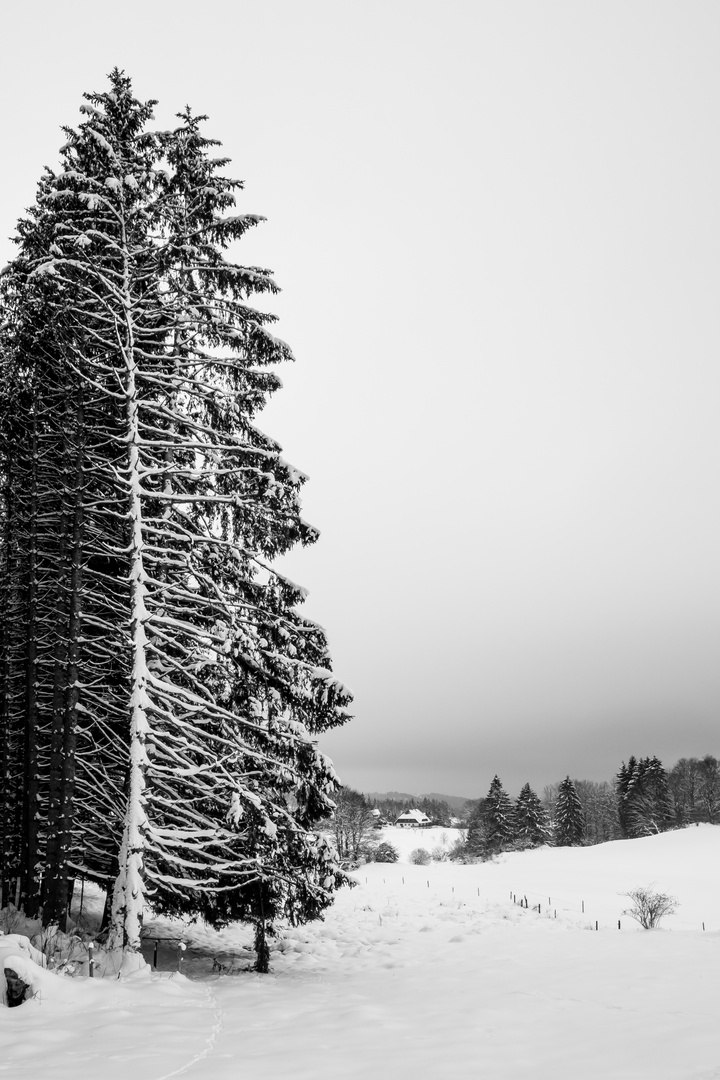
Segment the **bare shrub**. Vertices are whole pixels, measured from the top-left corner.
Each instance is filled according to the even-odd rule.
[[[411,864],[427,866],[431,861],[431,855],[425,848],[416,848],[409,854],[409,860]]]
[[[375,825],[375,819],[372,814],[371,808],[364,795],[350,788],[342,787],[334,795],[335,808],[331,824],[334,834],[337,850],[341,860],[347,860],[349,864],[358,863],[364,848],[370,842]]]
[[[624,910],[623,914],[635,919],[645,929],[653,929],[665,915],[671,915],[677,910],[678,902],[676,898],[663,893],[656,892],[652,885],[644,887],[638,887],[625,894],[632,902],[632,906]]]

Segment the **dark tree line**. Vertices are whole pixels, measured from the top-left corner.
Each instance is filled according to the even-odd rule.
[[[542,800],[526,782],[514,802],[496,775],[485,798],[465,801],[467,836],[464,845],[459,841],[451,858],[489,858],[503,851],[516,851],[548,844],[559,846],[578,846],[649,835],[696,821],[714,822],[720,819],[720,765],[711,754],[701,759],[684,757],[667,773],[658,757],[634,758],[622,763],[614,782],[565,779],[544,789]],[[360,793],[345,787],[336,797],[337,808],[332,823],[337,851],[346,860],[372,857],[374,832],[379,823],[390,824],[404,811],[415,807],[424,811],[434,824],[446,826],[459,821],[446,802],[428,799],[368,799]],[[380,811],[380,820],[373,812]]]
[[[594,844],[622,838],[622,834],[618,817],[617,796],[615,785],[608,781],[594,781],[573,779],[573,784],[583,810],[584,824],[583,841],[588,844]],[[553,814],[559,790],[561,784],[555,783],[546,786],[543,791],[542,802],[548,813]]]
[[[627,765],[623,762],[616,778],[617,811],[622,837],[637,837],[664,831],[674,826],[675,818],[666,771],[657,757],[637,759],[631,756]]]
[[[701,759],[693,757],[680,759],[672,768],[668,775],[668,783],[676,824],[681,825],[696,822],[720,823],[720,764],[715,756],[707,754]]]
[[[720,822],[720,762],[710,754],[702,758],[682,758],[667,773],[658,757],[630,758],[621,765],[614,782],[565,779],[561,782],[546,786],[541,800],[526,783],[514,803],[496,775],[485,797],[471,805],[465,849],[460,855],[487,858],[502,851],[520,850],[548,843],[563,846],[601,843],[612,840],[650,835],[695,822]]]
[[[378,809],[383,817],[388,823],[392,823],[404,812],[411,809],[418,809],[427,815],[433,825],[449,827],[454,817],[452,809],[445,801],[425,797],[418,799],[370,799],[371,808]]]
[[[478,801],[469,818],[465,850],[459,854],[473,857],[488,858],[503,851],[527,849],[558,840],[550,817],[528,782],[524,785],[516,801],[512,800],[504,788],[497,774],[492,781],[486,797]]]
[[[27,913],[52,923],[65,919],[73,877],[85,873],[109,888],[110,944],[137,950],[145,901],[169,911],[201,914],[214,923],[240,917],[255,922],[261,946],[265,927],[281,914],[298,921],[320,913],[344,878],[315,826],[331,813],[336,774],[314,745],[317,734],[348,719],[349,693],[333,675],[324,631],[300,614],[303,591],[272,568],[275,557],[318,536],[299,514],[303,475],[282,458],[279,446],[255,427],[254,418],[280,383],[271,367],[292,358],[290,349],[268,330],[274,318],[251,305],[249,298],[277,291],[269,270],[237,264],[227,254],[261,218],[233,212],[240,183],[226,177],[215,143],[202,135],[202,118],[185,109],[170,132],[150,129],[153,104],[135,99],[129,79],[115,70],[107,93],[86,95],[81,124],[67,131],[59,168],[42,175],[34,204],[18,226],[17,255],[0,277],[0,680],[0,886],[4,903],[18,895]]]

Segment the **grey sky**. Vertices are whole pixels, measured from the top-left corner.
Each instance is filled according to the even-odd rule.
[[[125,2],[118,10],[72,0],[62,5],[45,1],[3,17],[0,76],[4,105],[0,235],[10,234],[44,164],[55,164],[61,124],[76,124],[82,90],[99,89],[113,64],[127,69],[141,97],[158,97],[161,124],[187,102],[204,113],[247,188],[240,207],[269,217],[237,255],[273,268],[284,293],[270,304],[298,359],[259,425],[280,440],[289,459],[310,475],[304,513],[323,531],[319,544],[286,560],[287,573],[310,589],[307,613],[327,627],[337,672],[356,692],[356,720],[324,742],[344,779],[357,786],[479,795],[497,771],[512,791],[528,778],[537,787],[566,775],[608,779],[628,754],[658,754],[668,765],[680,755],[720,752],[720,577],[718,566],[720,271],[720,8],[715,2],[366,2]]]

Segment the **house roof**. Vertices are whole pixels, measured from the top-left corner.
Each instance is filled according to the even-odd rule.
[[[396,820],[396,822],[406,821],[407,822],[414,822],[418,824],[423,824],[430,821],[429,817],[423,812],[418,809],[413,808],[400,815]]]

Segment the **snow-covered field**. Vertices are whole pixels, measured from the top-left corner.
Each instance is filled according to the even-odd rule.
[[[407,863],[411,848],[452,842],[453,830],[385,830],[385,837],[401,849],[401,863],[365,865],[355,874],[359,887],[343,892],[324,922],[283,933],[273,954],[272,975],[260,976],[245,970],[251,959],[248,930],[232,928],[220,933],[157,920],[150,929],[168,937],[182,933],[189,947],[182,966],[191,976],[145,970],[123,980],[46,977],[40,997],[14,1010],[0,1009],[0,1072],[26,1080],[163,1080],[175,1076],[221,1080],[341,1080],[347,1076],[390,1080],[481,1077],[491,1080],[612,1080],[720,1077],[720,827],[705,825],[646,839],[617,842],[587,849],[549,849],[503,856],[499,861],[470,867],[437,861],[426,867]],[[618,894],[650,882],[679,898],[679,911],[651,933],[620,914],[628,901]],[[167,967],[176,965],[175,943],[166,941],[159,958]],[[193,953],[193,944],[232,974],[212,973],[212,960]]]

